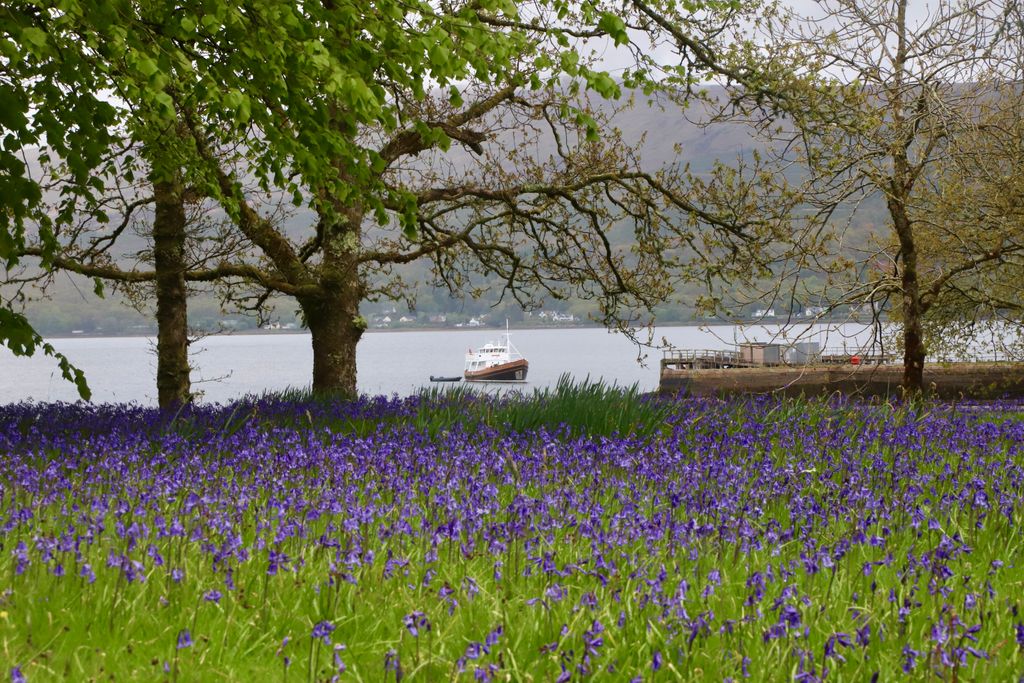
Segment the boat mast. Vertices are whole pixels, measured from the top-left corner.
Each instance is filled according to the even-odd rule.
[[[510,335],[509,325],[509,321],[510,320],[506,319],[506,352],[510,361],[515,356],[521,357],[521,355],[515,347],[511,344]]]

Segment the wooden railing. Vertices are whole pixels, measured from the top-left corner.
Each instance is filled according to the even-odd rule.
[[[819,363],[828,364],[852,364],[875,365],[899,363],[902,359],[895,354],[880,352],[876,349],[865,348],[861,349],[855,349],[835,347],[824,349],[820,355]]]
[[[886,364],[900,362],[900,358],[892,354],[883,354],[839,348],[830,348],[818,354],[803,356],[801,360],[781,359],[777,362],[763,361],[742,357],[739,351],[729,350],[697,349],[680,349],[664,350],[661,365],[663,369],[683,370],[746,367],[770,367],[830,364]]]
[[[901,364],[903,359],[901,354],[889,352],[884,353],[872,348],[854,349],[847,347],[827,347],[819,353],[803,357],[801,361],[794,358],[783,359],[778,362],[764,362],[743,357],[737,350],[705,349],[679,349],[663,350],[661,369],[689,370],[696,369],[716,369],[756,367],[797,367],[819,365],[886,365]],[[984,356],[974,355],[968,360],[978,362],[994,362],[1019,360],[1000,355],[990,355]],[[958,359],[929,356],[925,361],[931,363],[956,362]],[[785,355],[787,350],[783,346],[782,351]]]
[[[742,367],[752,367],[756,364],[741,359],[738,351],[720,350],[700,349],[702,350],[664,350],[661,363],[662,369],[669,368],[682,370]]]

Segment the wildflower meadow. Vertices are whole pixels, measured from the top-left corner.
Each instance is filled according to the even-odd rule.
[[[102,680],[249,681],[745,681],[1017,680],[1024,670],[1024,561],[1022,547],[1024,416],[1019,405],[891,404],[825,401],[658,399],[595,384],[564,386],[528,397],[488,397],[464,391],[348,401],[279,396],[165,413],[136,406],[25,403],[0,407],[0,672],[12,681]]]

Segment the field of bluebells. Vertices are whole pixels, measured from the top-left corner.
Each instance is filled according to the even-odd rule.
[[[478,397],[468,393],[330,403],[277,397],[168,415],[140,407],[20,404],[0,408],[0,659],[11,681],[102,680],[628,681],[1015,680],[1024,670],[1024,500],[1024,420],[1019,405],[915,405],[682,399],[665,402],[600,387],[575,392],[563,386],[553,394],[526,399]]]

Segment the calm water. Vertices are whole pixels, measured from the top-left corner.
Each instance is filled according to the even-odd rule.
[[[206,402],[227,402],[250,393],[308,386],[313,364],[308,334],[281,334],[212,336],[193,345],[193,386]],[[528,389],[553,385],[563,372],[581,380],[588,376],[623,385],[638,384],[642,390],[657,388],[660,350],[643,348],[647,365],[637,362],[638,348],[622,336],[598,328],[564,329],[513,330],[512,342],[530,362]],[[358,387],[362,393],[408,395],[430,384],[429,375],[461,375],[465,350],[498,340],[502,331],[471,329],[438,331],[372,332],[365,335],[358,348]],[[155,339],[143,337],[71,338],[49,340],[86,373],[95,401],[155,404]],[[75,387],[62,379],[52,360],[43,357],[15,358],[6,348],[0,348],[0,402],[76,400]],[[689,326],[658,328],[654,338],[657,344],[664,340],[679,348],[725,349],[744,339],[768,340],[779,328],[719,326],[706,328]],[[853,343],[857,330],[817,326],[808,338],[831,348]]]

